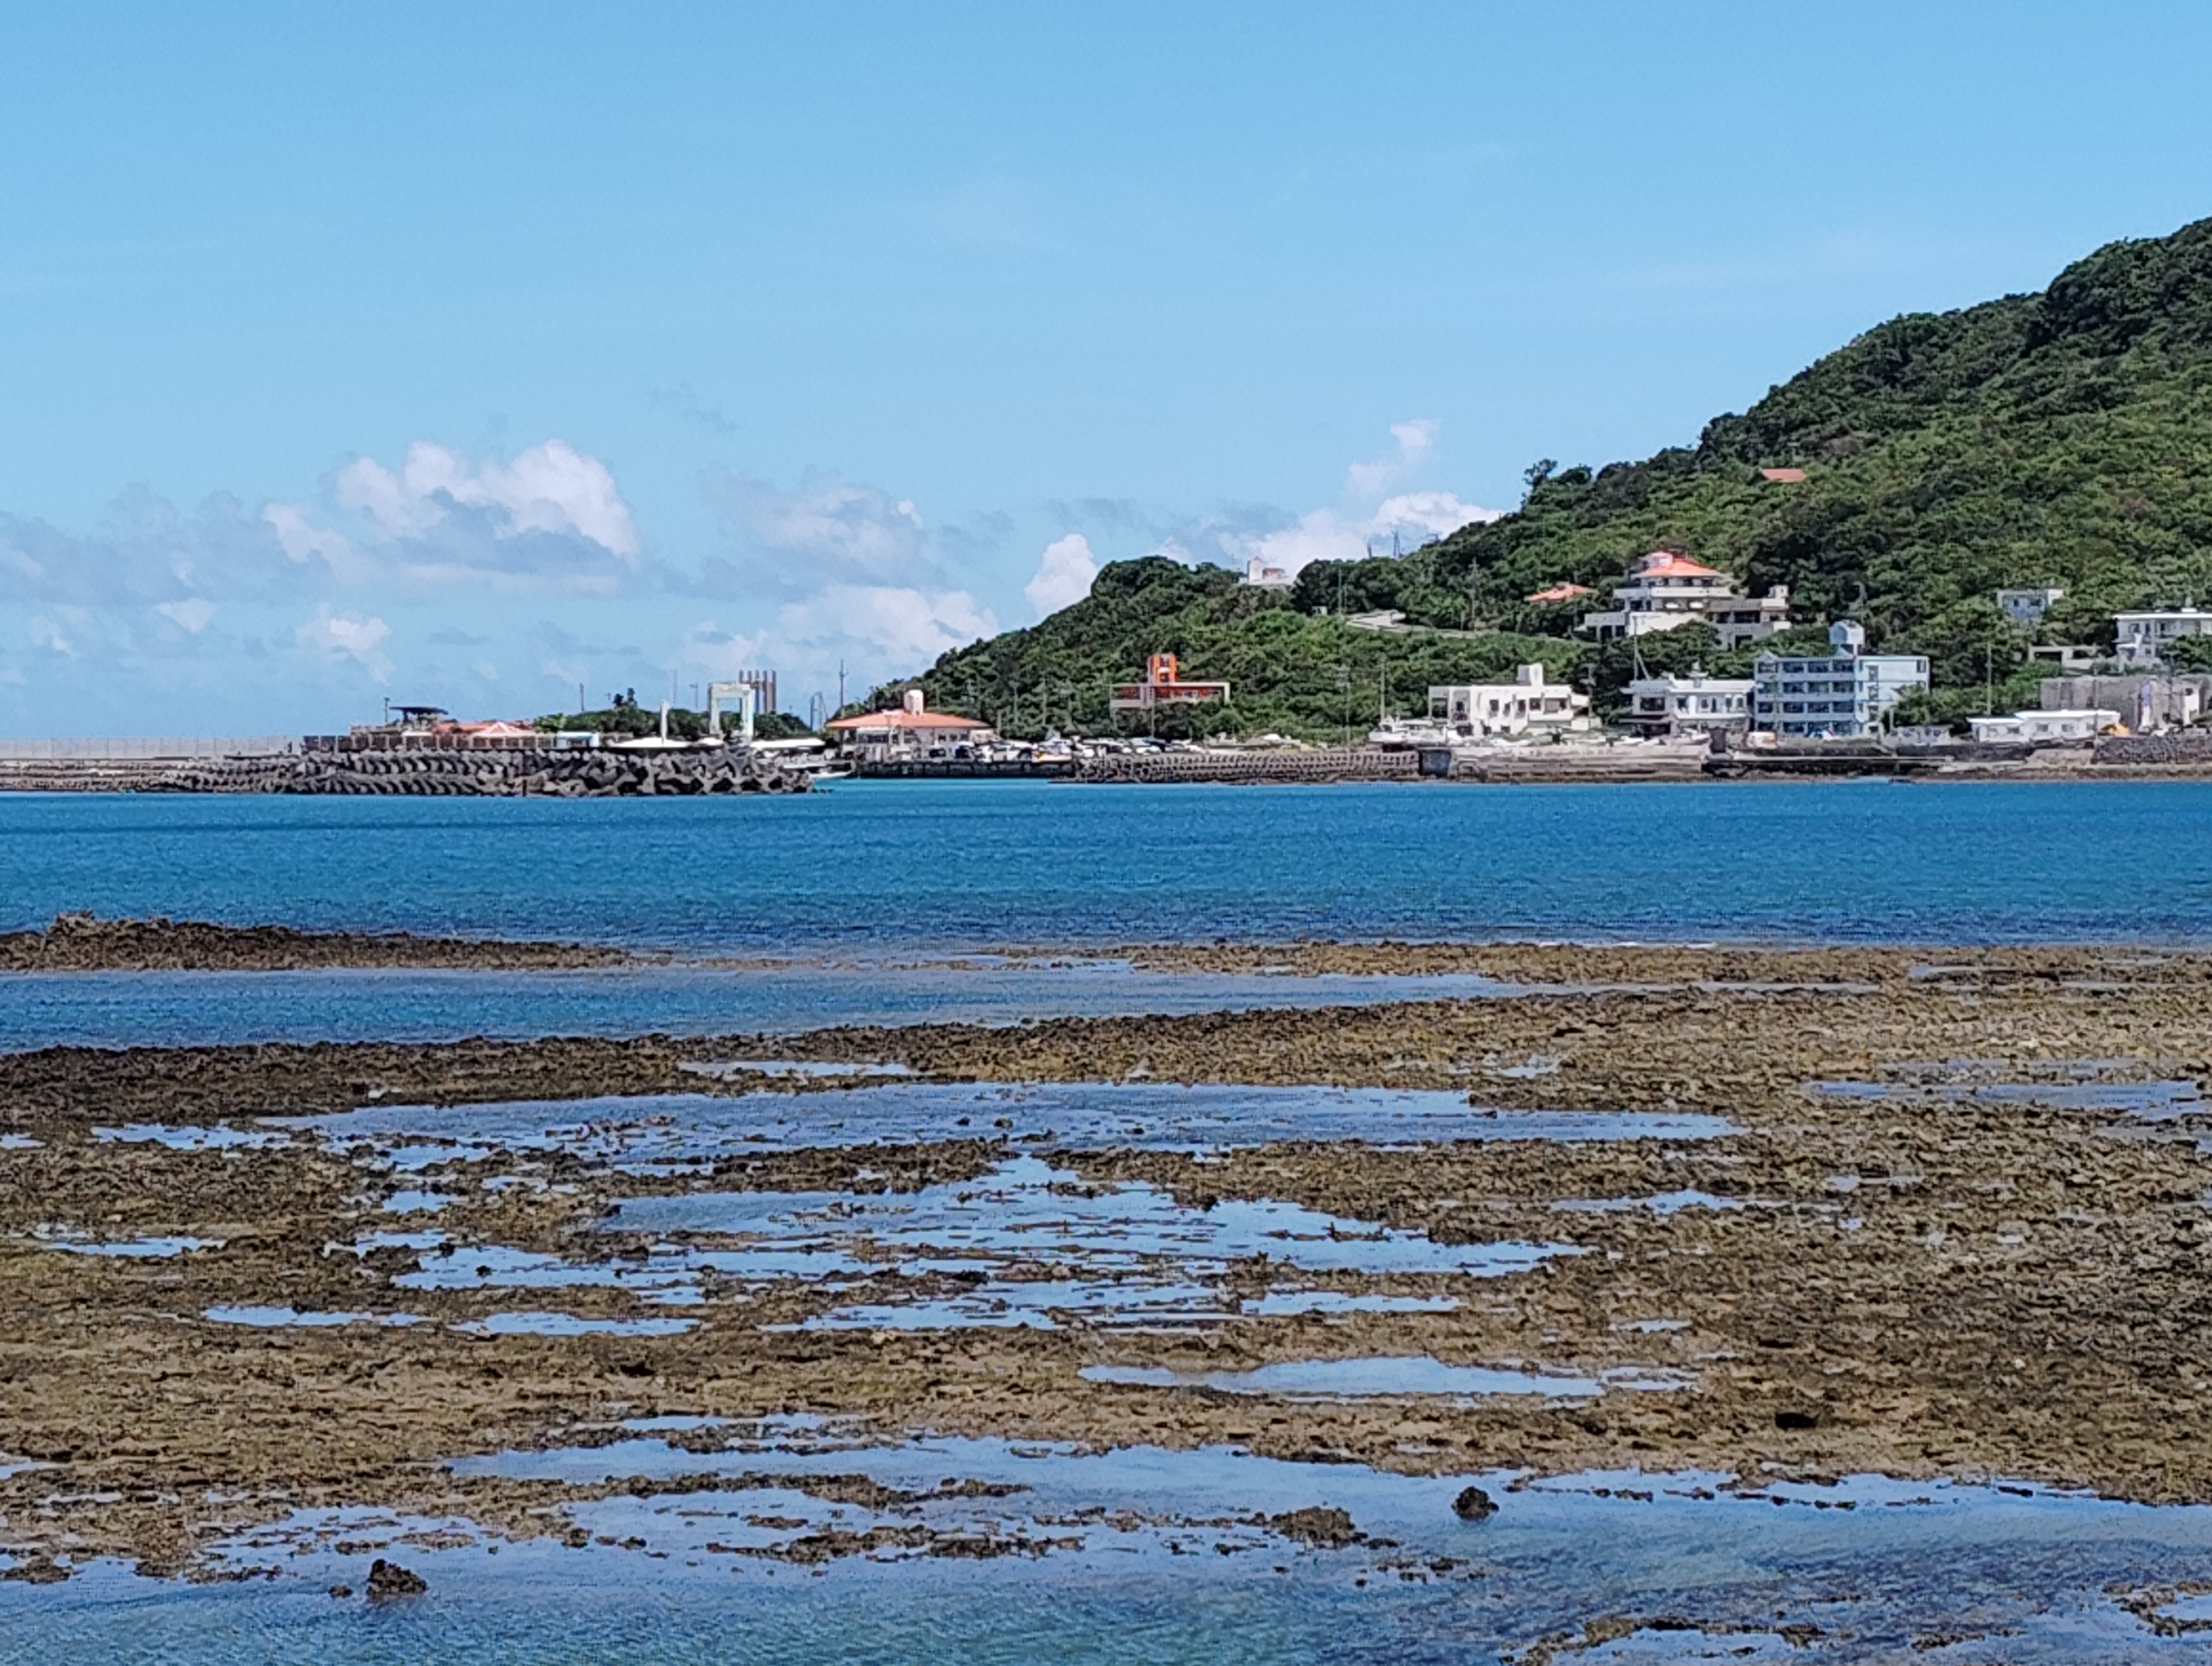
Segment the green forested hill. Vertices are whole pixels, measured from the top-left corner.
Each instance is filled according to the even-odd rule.
[[[1861,617],[1875,647],[1929,653],[1939,687],[1972,691],[2022,666],[2028,644],[1994,608],[1999,586],[2058,584],[2069,593],[2039,633],[2044,640],[2109,643],[2113,609],[2212,599],[2212,219],[2160,239],[2113,243],[2066,270],[2046,289],[1943,314],[1911,314],[1879,325],[1772,391],[1746,412],[1713,419],[1695,445],[1597,469],[1535,465],[1520,510],[1395,559],[1314,565],[1287,598],[1237,590],[1232,574],[1152,560],[1108,567],[1089,598],[1036,627],[947,655],[922,681],[945,703],[1011,714],[1016,680],[1034,732],[1039,689],[1050,689],[1053,721],[1102,728],[1105,684],[1135,674],[1148,648],[1182,652],[1192,672],[1238,684],[1231,727],[1325,734],[1337,729],[1341,664],[1364,694],[1354,707],[1373,714],[1377,668],[1387,656],[1397,705],[1411,710],[1425,684],[1540,658],[1607,696],[1628,672],[1619,653],[1599,654],[1565,639],[1577,609],[1532,607],[1523,598],[1561,580],[1605,590],[1644,550],[1668,546],[1732,573],[1754,590],[1789,584],[1800,620]],[[1471,641],[1374,636],[1313,615],[1340,601],[1352,610],[1395,606],[1419,623],[1523,633]],[[1701,627],[1642,643],[1654,667],[1696,654],[1719,668]],[[1802,467],[1802,483],[1770,483],[1760,469]]]

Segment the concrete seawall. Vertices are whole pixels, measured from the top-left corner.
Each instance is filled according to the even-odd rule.
[[[461,752],[392,751],[189,759],[69,758],[0,759],[0,790],[58,792],[603,797],[802,792],[811,788],[810,776],[770,757],[735,747],[714,751],[635,753],[617,751],[501,750]]]

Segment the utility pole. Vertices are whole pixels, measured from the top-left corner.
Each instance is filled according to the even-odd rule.
[[[841,660],[838,671],[838,711],[842,714],[847,703],[846,677],[845,663]]]
[[[586,709],[586,700],[585,684],[580,679],[578,685],[578,715],[582,715]]]

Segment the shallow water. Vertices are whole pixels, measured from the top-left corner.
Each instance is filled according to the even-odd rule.
[[[1151,1083],[978,1084],[894,1080],[846,1089],[736,1095],[650,1095],[438,1107],[383,1104],[316,1118],[271,1119],[271,1128],[311,1130],[337,1144],[364,1141],[391,1149],[414,1140],[453,1141],[465,1149],[561,1150],[595,1162],[624,1164],[694,1162],[749,1152],[997,1138],[1050,1150],[1125,1148],[1200,1152],[1296,1140],[1413,1146],[1456,1140],[1591,1141],[1716,1139],[1735,1131],[1727,1120],[1706,1115],[1514,1110],[1479,1107],[1457,1091]],[[427,1146],[412,1161],[441,1161],[454,1151]]]
[[[1534,1395],[1551,1399],[1593,1399],[1612,1389],[1672,1390],[1688,1386],[1686,1378],[1629,1368],[1594,1377],[1449,1365],[1428,1357],[1413,1356],[1282,1362],[1243,1371],[1181,1371],[1163,1367],[1091,1365],[1079,1372],[1085,1380],[1121,1387],[1194,1388],[1296,1401],[1412,1397],[1443,1398],[1465,1402],[1497,1395]]]
[[[0,1052],[54,1046],[210,1045],[313,1040],[432,1043],[484,1037],[789,1034],[837,1025],[938,1023],[1010,1024],[1032,1018],[1323,1006],[1484,997],[1510,993],[1510,987],[1470,975],[1282,976],[1146,972],[1103,959],[1049,966],[875,967],[799,963],[770,969],[689,966],[533,972],[349,970],[287,972],[0,974]]]
[[[726,1193],[650,1196],[624,1201],[603,1224],[609,1231],[730,1238],[735,1248],[693,1246],[672,1260],[691,1268],[753,1282],[788,1274],[795,1261],[818,1281],[895,1274],[906,1280],[939,1274],[976,1280],[959,1293],[842,1307],[805,1322],[811,1329],[1024,1327],[1050,1329],[1079,1312],[1096,1322],[1158,1324],[1206,1323],[1245,1310],[1217,1286],[1234,1262],[1264,1256],[1271,1275],[1344,1273],[1489,1278],[1528,1270],[1572,1247],[1517,1243],[1439,1244],[1424,1235],[1331,1216],[1280,1201],[1224,1199],[1197,1209],[1140,1182],[1093,1187],[1036,1158],[1013,1158],[975,1180],[947,1183],[910,1193]]]
[[[1161,1663],[1486,1663],[1607,1615],[1680,1617],[1593,1652],[1599,1660],[1956,1659],[2010,1663],[2212,1657],[2212,1639],[2156,1639],[2121,1596],[2194,1578],[2212,1554],[2212,1509],[2148,1509],[2029,1488],[1938,1486],[1850,1476],[1834,1484],[1729,1487],[1724,1476],[1627,1472],[1570,1477],[1516,1489],[1510,1474],[1401,1477],[1352,1465],[1280,1462],[1225,1449],[1101,1452],[941,1438],[874,1447],[816,1425],[736,1430],[728,1452],[676,1450],[641,1433],[614,1445],[466,1460],[461,1471],[571,1481],[720,1473],[750,1478],[726,1490],[613,1498],[574,1509],[587,1532],[642,1545],[566,1549],[548,1540],[488,1547],[462,1521],[406,1521],[375,1511],[306,1513],[230,1547],[234,1566],[274,1570],[274,1578],[192,1587],[99,1566],[58,1587],[0,1584],[0,1626],[23,1658],[93,1658],[179,1666],[282,1662],[565,1663],[617,1659],[654,1666],[711,1662]],[[950,1560],[896,1551],[807,1568],[744,1554],[825,1529],[915,1523],[966,1537],[1079,1541],[1032,1555]],[[373,1554],[391,1554],[427,1577],[427,1595],[379,1607],[326,1594],[338,1582],[358,1590]],[[879,1511],[822,1499],[787,1482],[835,1473],[860,1474],[928,1497]],[[1267,1518],[1314,1506],[1343,1509],[1367,1541],[1322,1551],[1281,1536]],[[1488,1521],[1460,1520],[1451,1501],[1474,1481],[1498,1506]],[[993,1497],[946,1492],[947,1481],[1022,1489]],[[404,1541],[424,1529],[459,1534],[444,1549]],[[1913,1645],[1963,1633],[1973,1640],[1945,1651]]]

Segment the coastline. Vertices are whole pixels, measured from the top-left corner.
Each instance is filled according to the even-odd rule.
[[[1926,951],[1506,948],[1456,950],[1548,989],[1506,998],[1354,1009],[835,1030],[798,1037],[56,1051],[0,1058],[0,1414],[15,1457],[42,1465],[0,1478],[12,1554],[120,1554],[178,1572],[220,1533],[316,1501],[479,1514],[506,1531],[566,1531],[561,1490],[514,1498],[442,1470],[454,1458],[572,1440],[579,1424],[644,1416],[836,1414],[872,1430],[1330,1455],[1403,1473],[1692,1468],[1785,1478],[1850,1473],[2040,1481],[2151,1502],[2212,1500],[2212,1460],[2192,1432],[2212,1353],[2203,1317],[2203,1106],[2160,1086],[2212,1075],[2201,1018],[2212,955],[2135,949],[1960,950],[1931,977]],[[1437,1245],[1563,1243],[1576,1250],[1496,1278],[1345,1271],[1321,1281],[1344,1296],[1455,1302],[1449,1310],[1290,1313],[1152,1335],[1066,1318],[1051,1329],[799,1329],[861,1301],[947,1300],[963,1286],[944,1274],[870,1273],[859,1286],[702,1279],[697,1303],[669,1309],[625,1282],[400,1288],[424,1251],[375,1237],[416,1224],[383,1207],[410,1188],[448,1193],[436,1229],[560,1267],[650,1266],[666,1235],[621,1229],[623,1199],[843,1191],[892,1201],[991,1175],[1031,1152],[1082,1188],[1212,1203],[1272,1199]],[[1042,1144],[980,1111],[926,1138],[739,1140],[702,1167],[638,1170],[594,1144],[728,1105],[741,1118],[919,1087],[1054,1082],[1243,1084],[1419,1091],[1499,1118],[1492,1137],[1383,1145],[1340,1138],[1165,1150],[1133,1136]],[[1409,1354],[1500,1370],[1673,1372],[1686,1387],[1581,1399],[1301,1400],[1085,1381],[1085,1365],[1230,1371],[1288,1362]],[[395,1168],[390,1142],[259,1121],[391,1108],[543,1102],[552,1140],[436,1138]],[[1730,1131],[1571,1140],[1513,1134],[1519,1116],[1717,1117]],[[694,1322],[672,1335],[485,1335],[485,1322],[520,1307],[620,1327],[662,1317]],[[221,1243],[145,1258],[58,1249],[55,1231]],[[210,1323],[208,1312],[268,1304],[366,1317],[322,1328]],[[765,1056],[853,1073],[686,1069]],[[1237,1260],[1224,1287],[1259,1291],[1279,1272]]]

